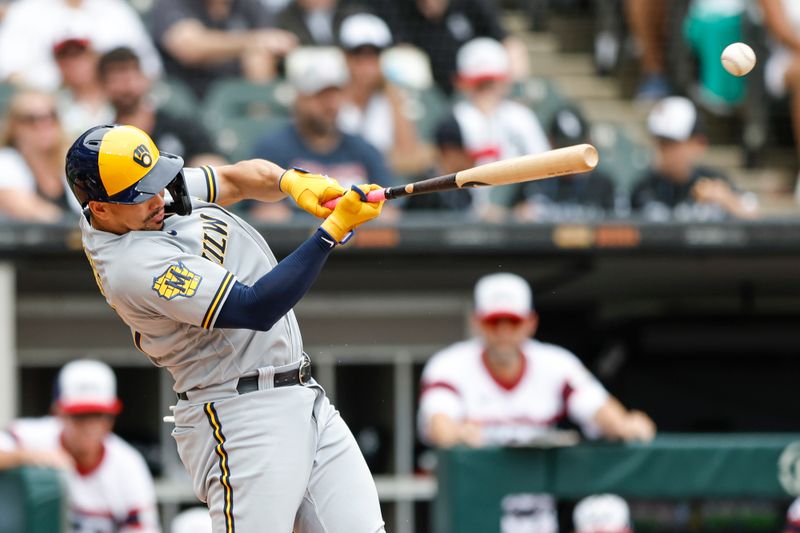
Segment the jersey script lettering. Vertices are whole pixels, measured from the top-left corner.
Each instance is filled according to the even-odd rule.
[[[220,219],[215,218],[205,214],[199,215],[203,221],[203,246],[202,257],[223,266],[227,246],[228,226],[226,222]]]

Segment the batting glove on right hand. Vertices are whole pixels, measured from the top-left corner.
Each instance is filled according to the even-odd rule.
[[[332,210],[321,205],[332,199],[337,198],[345,193],[346,189],[339,184],[337,180],[318,174],[313,174],[297,168],[293,168],[285,171],[280,178],[279,183],[280,190],[290,195],[295,201],[298,206],[313,215],[322,218],[330,216]]]
[[[354,185],[341,199],[326,220],[322,223],[321,228],[325,231],[339,243],[343,242],[350,232],[356,227],[380,215],[384,201],[375,203],[367,201],[367,195],[370,191],[383,189],[377,185],[362,185],[358,187]]]

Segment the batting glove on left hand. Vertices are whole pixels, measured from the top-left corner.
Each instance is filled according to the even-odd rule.
[[[331,210],[321,205],[326,202],[343,195],[346,190],[335,179],[320,175],[310,173],[302,169],[294,168],[285,171],[278,182],[280,190],[290,195],[299,207],[319,218],[327,218],[332,212]]]

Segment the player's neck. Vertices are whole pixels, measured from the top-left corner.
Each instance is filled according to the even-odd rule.
[[[500,350],[487,347],[485,353],[484,360],[487,367],[494,377],[501,382],[511,383],[517,381],[524,370],[524,355],[518,350]]]

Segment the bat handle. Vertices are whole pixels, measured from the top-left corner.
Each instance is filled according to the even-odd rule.
[[[376,203],[387,199],[386,194],[386,189],[377,189],[379,190],[370,191],[367,195],[368,201],[372,203]],[[325,208],[332,209],[337,205],[341,197],[337,197],[322,204]]]

